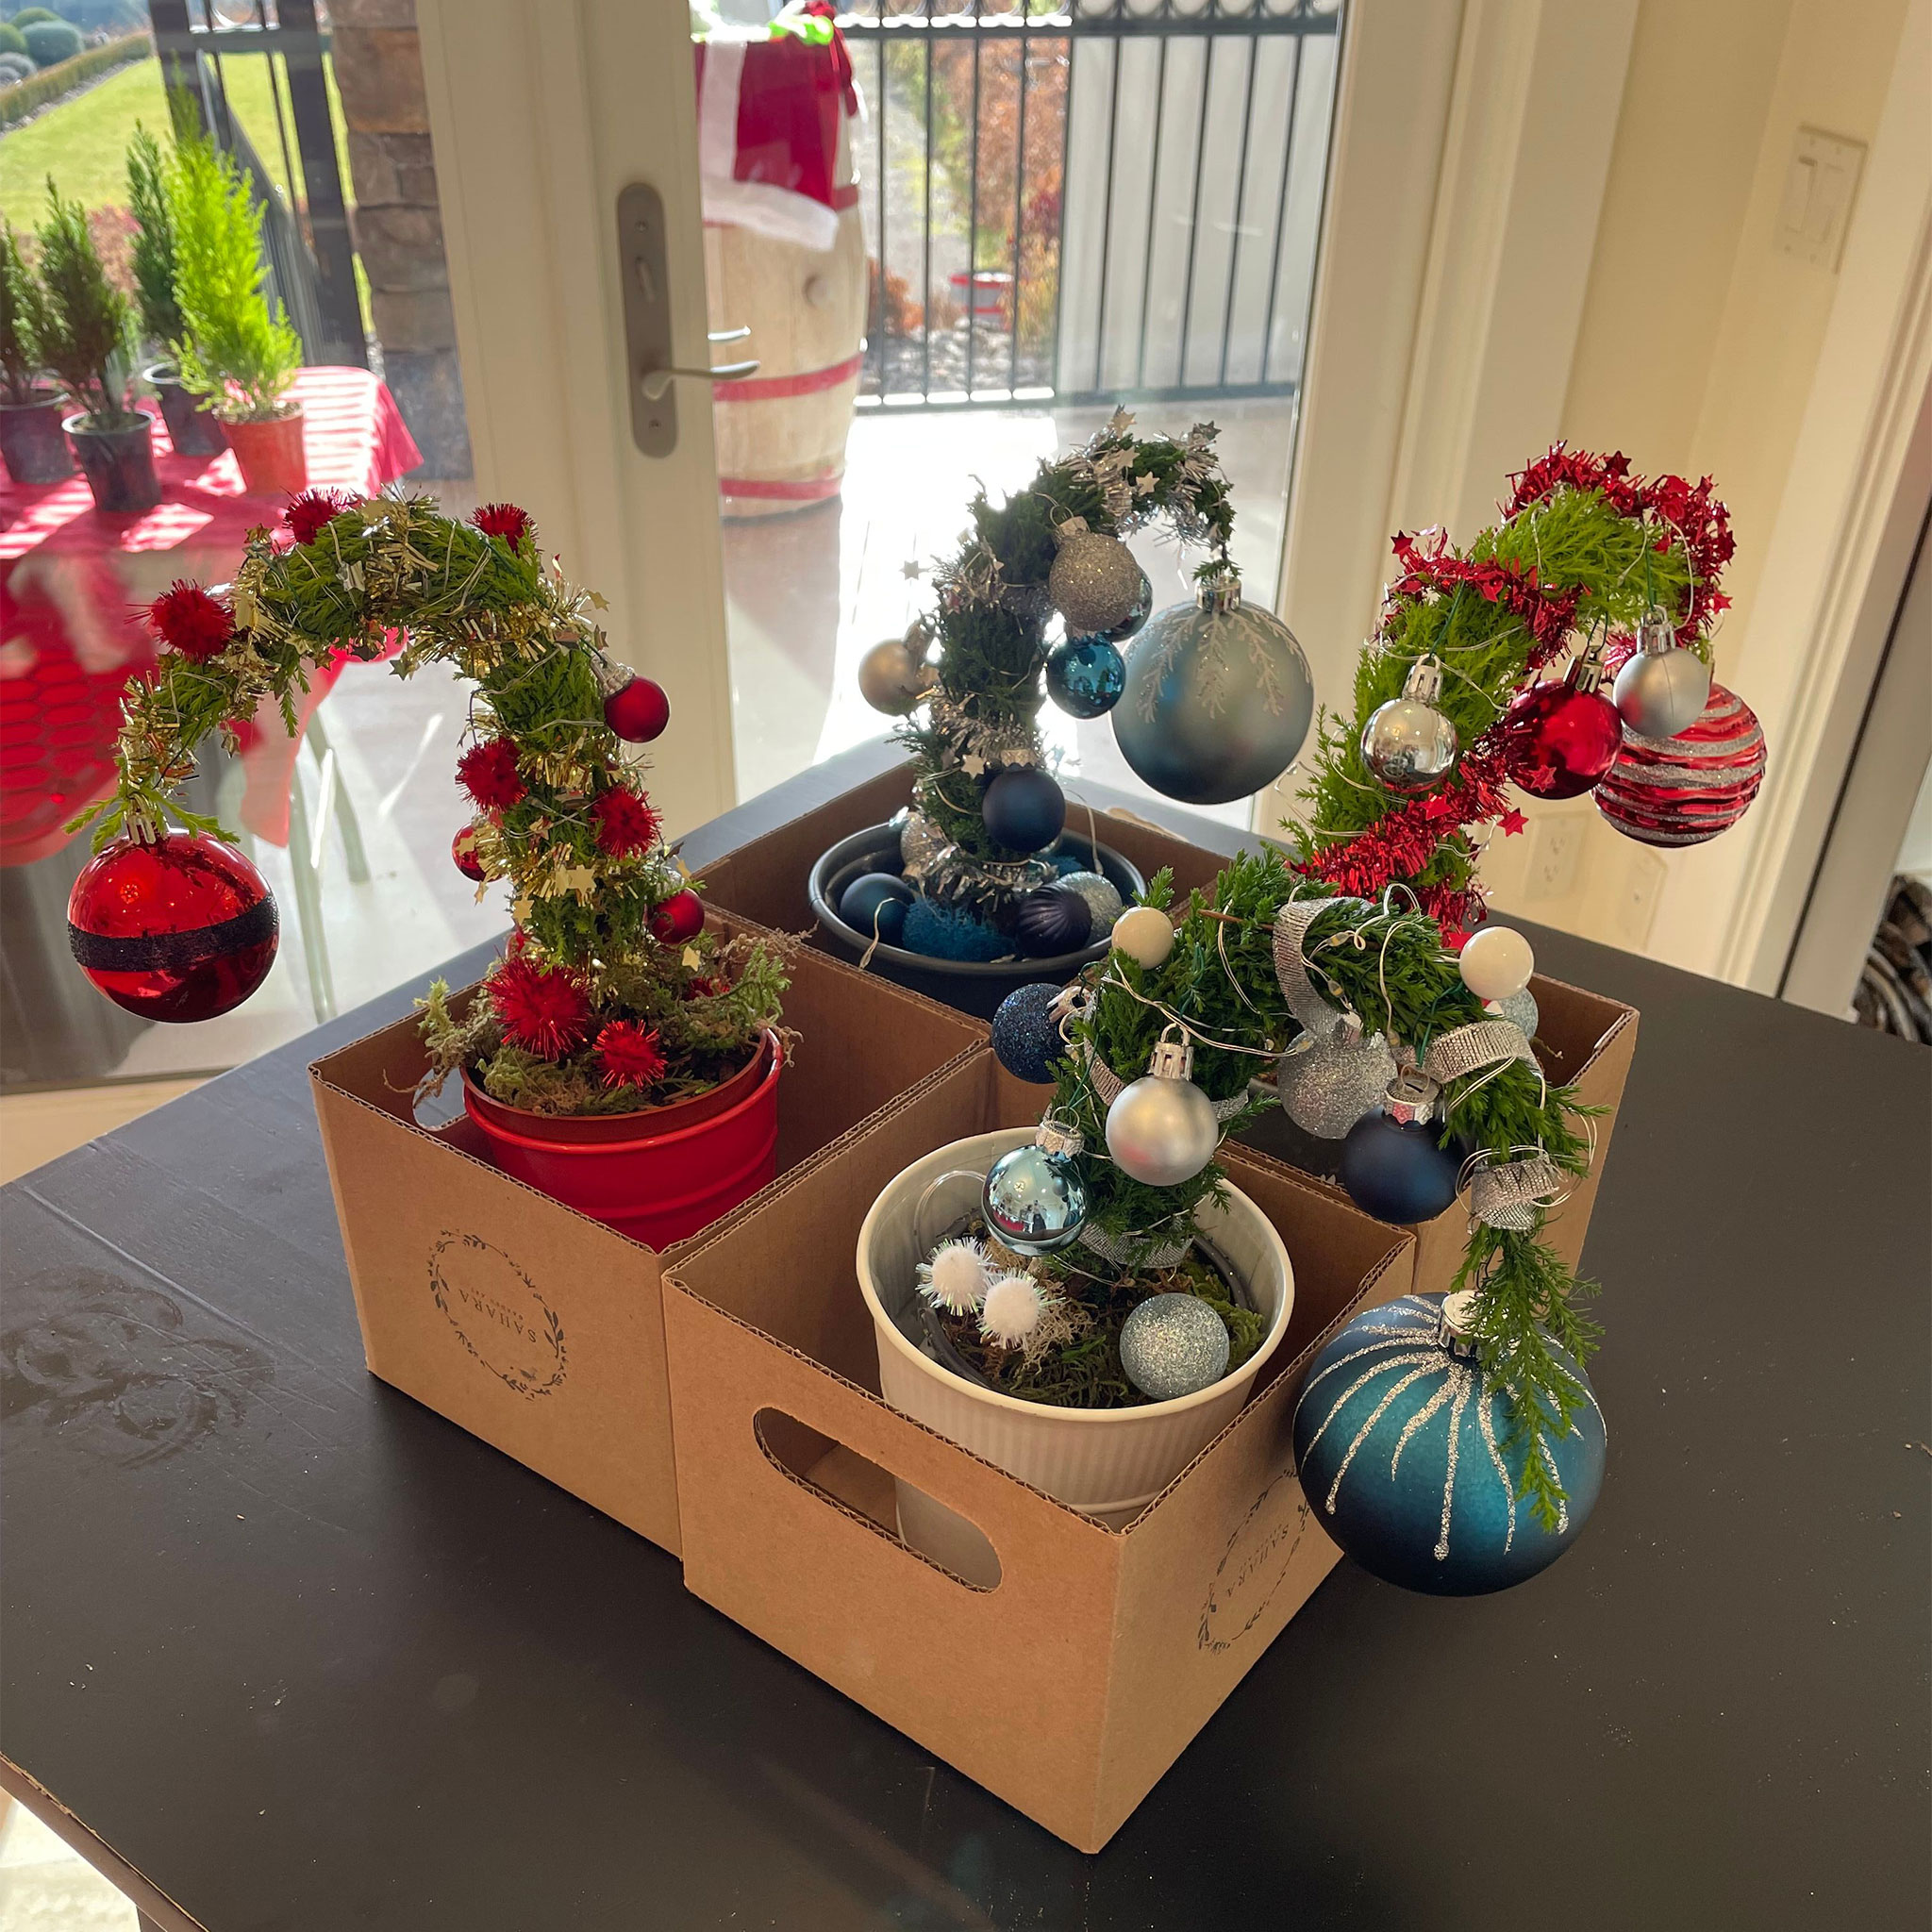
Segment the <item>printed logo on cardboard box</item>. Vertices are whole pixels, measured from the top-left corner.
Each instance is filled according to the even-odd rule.
[[[518,1393],[534,1400],[558,1388],[566,1376],[566,1350],[562,1324],[524,1269],[500,1249],[475,1235],[445,1229],[431,1246],[427,1264],[430,1294],[469,1353],[487,1370]]]
[[[1197,1635],[1197,1648],[1214,1653],[1229,1650],[1262,1621],[1274,1595],[1293,1565],[1312,1518],[1293,1471],[1283,1470],[1261,1491],[1232,1535],[1209,1585]]]

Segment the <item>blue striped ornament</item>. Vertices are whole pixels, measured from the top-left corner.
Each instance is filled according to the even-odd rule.
[[[1431,1595],[1489,1593],[1523,1582],[1555,1561],[1579,1534],[1601,1491],[1606,1451],[1605,1424],[1586,1376],[1563,1350],[1552,1350],[1585,1391],[1568,1436],[1541,1452],[1567,1496],[1557,1529],[1546,1532],[1517,1496],[1526,1448],[1504,1446],[1511,1423],[1504,1387],[1485,1374],[1469,1346],[1443,1332],[1441,1294],[1408,1296],[1357,1314],[1315,1358],[1299,1399],[1291,1432],[1303,1492],[1321,1524],[1350,1557],[1386,1582]]]

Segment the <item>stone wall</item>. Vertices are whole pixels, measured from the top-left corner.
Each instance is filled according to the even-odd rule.
[[[332,0],[333,63],[345,117],[354,190],[354,240],[371,287],[374,330],[382,346],[386,379],[425,458],[423,475],[439,478],[468,478],[472,466],[413,0]]]

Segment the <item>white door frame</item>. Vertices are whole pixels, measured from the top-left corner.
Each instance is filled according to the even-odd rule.
[[[672,725],[652,750],[649,788],[675,836],[735,803],[735,772],[715,458],[708,394],[700,383],[680,384],[678,448],[667,459],[645,458],[631,443],[628,370],[618,281],[616,195],[635,180],[657,187],[666,212],[675,360],[686,367],[708,364],[693,71],[688,8],[679,0],[418,0],[417,12],[458,338],[480,492],[519,502],[536,518],[543,549],[558,554],[567,575],[608,600],[603,622],[614,655],[658,679],[672,698]]]

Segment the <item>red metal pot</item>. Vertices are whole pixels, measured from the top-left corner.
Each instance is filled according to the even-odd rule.
[[[491,1157],[504,1173],[635,1240],[659,1249],[698,1232],[771,1181],[775,1175],[778,1082],[784,1060],[777,1037],[767,1031],[761,1049],[744,1070],[705,1095],[627,1114],[586,1117],[537,1115],[492,1100],[464,1072],[465,1110],[490,1143]]]
[[[287,406],[289,413],[258,421],[224,421],[223,427],[229,446],[237,456],[246,493],[258,495],[297,494],[308,486],[303,408],[297,404]]]

